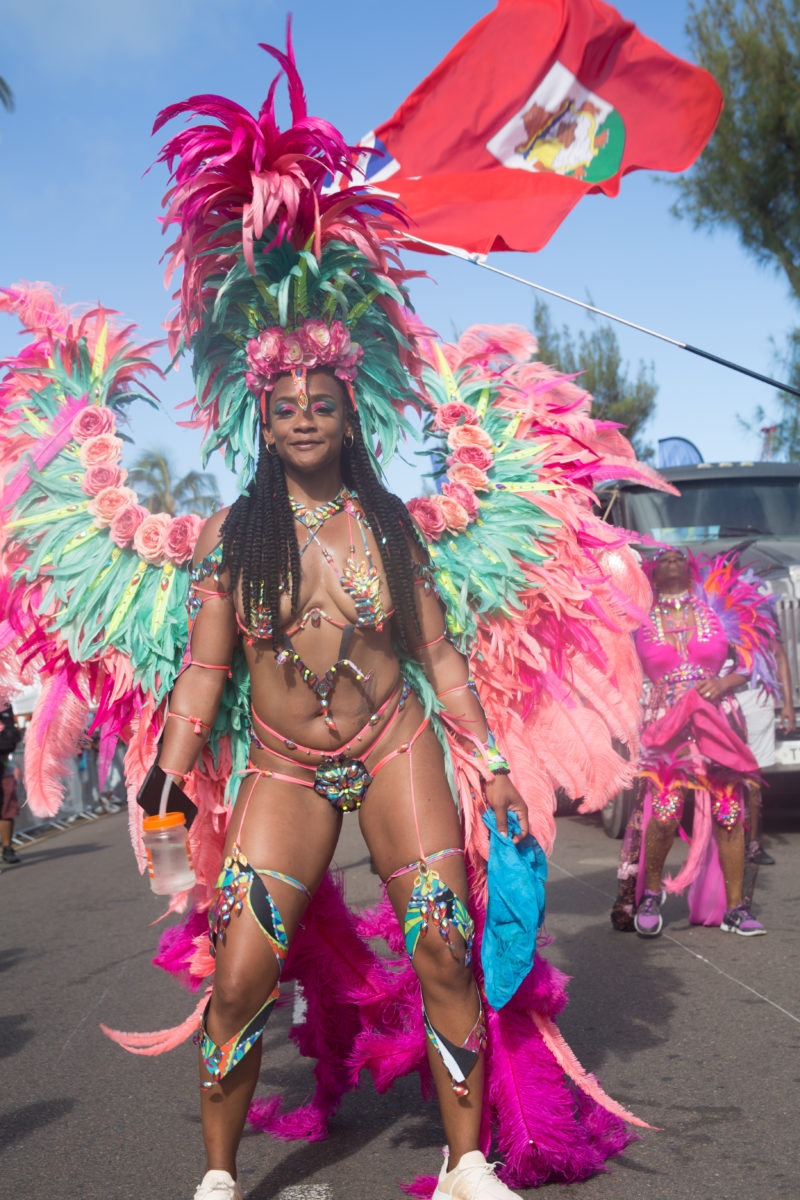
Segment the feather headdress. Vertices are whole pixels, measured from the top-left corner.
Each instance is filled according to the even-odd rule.
[[[288,29],[286,53],[263,43],[261,47],[282,66],[257,117],[226,98],[203,94],[164,109],[155,122],[154,133],[178,115],[208,119],[171,137],[158,158],[169,165],[172,183],[165,197],[165,229],[177,224],[178,232],[169,249],[167,277],[182,269],[178,312],[169,330],[172,353],[191,348],[196,388],[194,424],[205,432],[204,457],[219,447],[244,486],[253,472],[259,433],[259,406],[277,371],[327,365],[348,382],[370,447],[379,442],[384,461],[391,455],[404,422],[401,409],[416,402],[408,373],[416,374],[416,354],[407,316],[409,301],[404,287],[411,274],[402,268],[393,248],[405,218],[390,202],[356,185],[325,191],[333,177],[352,183],[356,151],[329,122],[309,115]],[[292,124],[281,132],[275,117],[275,90],[282,74],[287,78]]]

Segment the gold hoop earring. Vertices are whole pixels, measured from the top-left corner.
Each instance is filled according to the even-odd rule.
[[[344,436],[343,440],[343,444],[345,448],[349,449],[353,447],[354,443],[354,436],[352,432],[350,432]],[[348,442],[348,436],[350,440]]]
[[[272,457],[278,457],[278,453],[274,443],[267,442],[266,445],[267,449],[267,453]]]

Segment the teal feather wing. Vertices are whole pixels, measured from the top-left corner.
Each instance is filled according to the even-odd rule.
[[[121,461],[124,408],[137,397],[153,402],[152,393],[141,378],[154,368],[151,347],[137,347],[102,308],[77,320],[45,293],[34,306],[24,288],[0,291],[0,306],[18,312],[35,338],[20,354],[6,361],[0,392],[0,467],[4,480],[0,497],[4,541],[0,596],[5,619],[0,625],[0,667],[10,682],[20,674],[20,662],[30,662],[44,680],[58,680],[94,719],[109,745],[135,728],[143,713],[154,714],[171,689],[182,662],[188,629],[186,608],[190,558],[203,520],[199,517],[148,513],[127,484]],[[37,732],[45,757],[51,752],[67,761],[79,729],[73,712],[69,736],[56,737],[60,706],[51,705],[46,726]],[[58,763],[39,773],[45,782],[38,806],[48,812],[58,807],[61,792],[46,781],[58,779]],[[226,701],[226,715],[238,710],[236,695]]]
[[[661,486],[662,480],[638,461],[617,428],[591,418],[591,398],[567,377],[536,361],[533,335],[516,327],[475,327],[454,346],[428,345],[428,365],[422,376],[429,409],[424,433],[432,467],[432,492],[408,504],[427,543],[450,634],[468,658],[490,723],[512,766],[517,785],[528,800],[532,831],[543,847],[552,844],[555,792],[560,788],[593,809],[632,778],[637,753],[641,673],[630,636],[647,608],[649,588],[624,533],[603,523],[596,511],[593,483],[611,472]],[[470,788],[459,787],[468,836],[482,855],[487,849],[484,827],[469,814]]]

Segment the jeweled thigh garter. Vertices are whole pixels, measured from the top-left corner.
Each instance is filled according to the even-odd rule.
[[[441,878],[430,863],[464,852],[459,848],[448,848],[429,855],[394,872],[385,882],[413,872],[417,873],[404,917],[404,936],[406,949],[412,962],[421,939],[427,936],[433,923],[451,953],[456,956],[451,934],[454,929],[461,937],[465,945],[464,968],[470,966],[474,933],[474,923],[464,903]],[[477,1019],[463,1043],[455,1043],[434,1026],[423,1003],[422,1007],[425,1032],[429,1042],[439,1056],[450,1076],[453,1091],[461,1097],[469,1094],[467,1079],[486,1045],[486,1030],[482,1003],[478,994],[479,1011]]]
[[[309,892],[302,883],[292,877],[277,871],[253,868],[238,845],[234,844],[218,878],[216,896],[209,913],[209,933],[213,954],[219,940],[224,940],[232,916],[240,914],[246,904],[274,954],[278,964],[279,976],[288,951],[288,940],[281,916],[261,877],[266,876],[279,880],[309,896]],[[204,1065],[211,1079],[200,1085],[206,1089],[221,1081],[241,1060],[261,1036],[280,992],[279,981],[267,1000],[244,1027],[220,1046],[208,1035],[207,1024],[208,1005],[203,1015],[200,1031],[196,1038]]]

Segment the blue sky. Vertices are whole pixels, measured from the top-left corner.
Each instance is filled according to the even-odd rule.
[[[58,286],[66,303],[103,302],[137,325],[144,339],[156,338],[170,305],[159,262],[164,246],[157,219],[167,174],[160,166],[147,173],[161,143],[150,136],[153,119],[161,107],[199,92],[218,92],[257,110],[272,76],[271,60],[256,47],[259,40],[283,45],[287,6],[283,0],[139,0],[135,5],[114,5],[105,0],[0,0],[3,35],[0,70],[15,92],[16,112],[0,116],[0,283],[44,279]],[[619,197],[589,196],[580,203],[541,253],[492,255],[490,261],[513,273],[610,310],[655,330],[772,375],[779,374],[772,348],[798,320],[797,308],[781,276],[747,257],[732,232],[700,233],[669,215],[673,191],[664,180],[640,171],[625,178]],[[381,6],[370,0],[348,0],[336,6],[317,0],[294,0],[295,53],[306,84],[310,111],[334,122],[351,141],[386,118],[468,28],[491,8],[490,0],[404,0],[403,5]],[[693,439],[708,461],[759,457],[760,438],[742,431],[736,414],[749,418],[757,404],[775,408],[772,389],[619,326],[618,338],[632,375],[641,359],[653,363],[659,388],[656,416],[644,432],[650,440],[678,434]],[[426,269],[433,278],[415,284],[411,295],[422,318],[448,339],[476,322],[532,322],[533,292],[460,261],[408,254],[408,266]],[[192,394],[188,364],[160,387],[165,414],[144,409],[133,422],[137,448],[167,449],[182,472],[197,465],[197,438],[176,426],[169,410]],[[684,0],[619,0],[618,9],[664,47],[687,57]],[[585,318],[569,304],[551,302],[555,322],[585,328]],[[0,354],[10,353],[18,342],[14,321],[0,317]],[[409,471],[392,472],[392,484],[406,496],[416,491]],[[223,465],[212,463],[227,499],[235,493]]]

